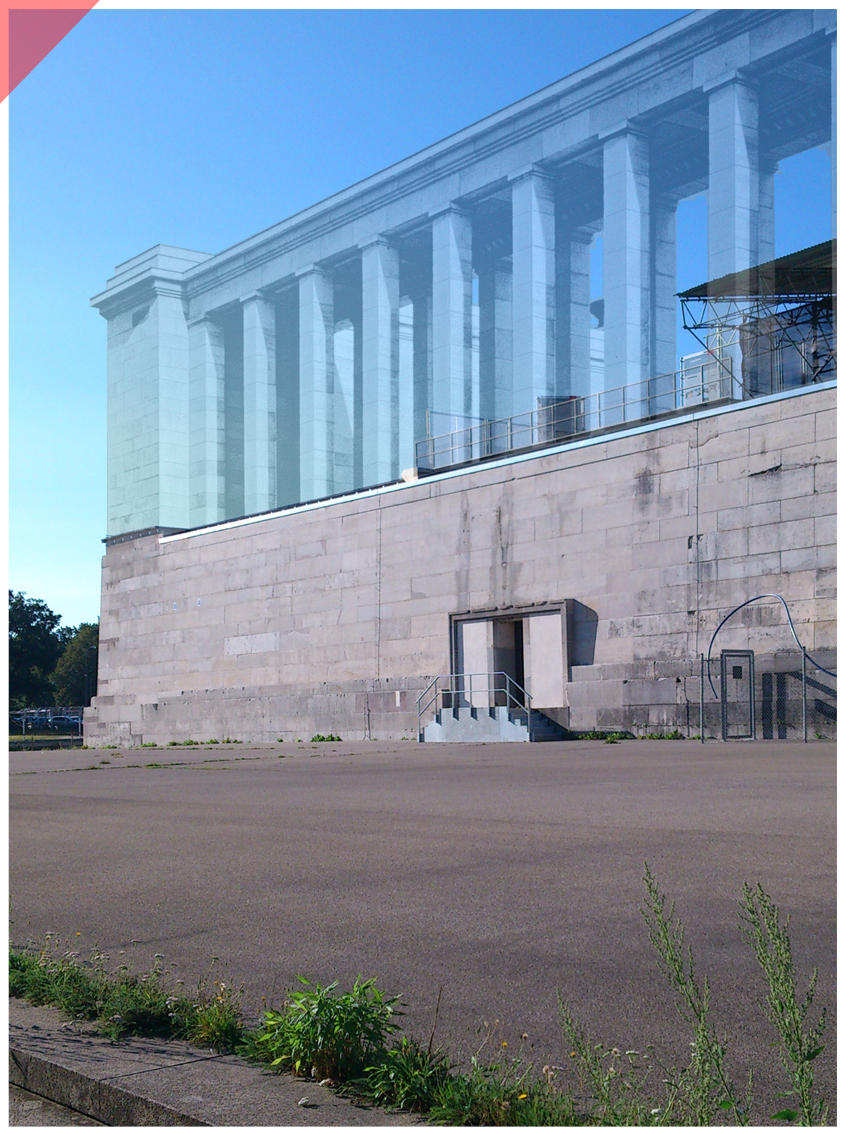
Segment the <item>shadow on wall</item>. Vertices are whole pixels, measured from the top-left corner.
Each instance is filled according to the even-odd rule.
[[[598,616],[596,611],[577,600],[572,601],[572,633],[570,645],[570,665],[575,666],[588,666],[594,664],[598,622]]]
[[[761,714],[762,734],[764,739],[790,739],[798,737],[802,732],[802,673],[798,670],[767,672],[761,675]],[[834,680],[822,674],[809,672],[806,679],[808,729],[834,737],[837,720],[837,690]]]

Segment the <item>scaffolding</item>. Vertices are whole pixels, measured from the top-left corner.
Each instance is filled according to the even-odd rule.
[[[836,379],[835,285],[836,273],[836,241],[832,240],[744,270],[729,274],[679,293],[684,326],[739,388],[743,399]]]

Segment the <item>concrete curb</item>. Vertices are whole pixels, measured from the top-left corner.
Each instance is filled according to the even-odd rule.
[[[313,1082],[272,1074],[234,1056],[218,1055],[182,1042],[132,1038],[116,1043],[79,1026],[64,1022],[56,1010],[9,998],[9,1083],[110,1126],[389,1126],[418,1124],[414,1115],[391,1113],[339,1096]]]
[[[97,1080],[68,1068],[10,1046],[9,1057],[9,1083],[111,1126],[200,1126],[208,1124],[188,1114],[184,1114],[160,1103],[142,1097],[108,1082]]]

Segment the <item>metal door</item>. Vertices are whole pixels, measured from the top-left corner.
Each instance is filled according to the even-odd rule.
[[[721,655],[721,719],[723,740],[755,739],[755,689],[754,652],[747,650],[722,650]]]

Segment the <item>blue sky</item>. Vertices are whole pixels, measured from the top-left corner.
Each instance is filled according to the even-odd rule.
[[[46,601],[69,625],[97,618],[105,516],[106,412],[106,324],[88,304],[120,262],[159,242],[210,252],[218,251],[682,16],[688,10],[95,10],[84,19],[10,96],[10,587]],[[777,184],[777,254],[828,238],[829,164],[818,152],[785,162]],[[684,284],[702,282],[705,257],[704,206],[698,201],[680,207]]]

